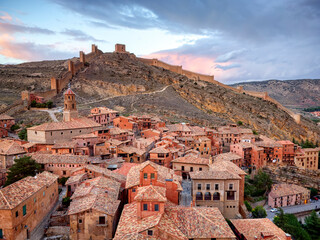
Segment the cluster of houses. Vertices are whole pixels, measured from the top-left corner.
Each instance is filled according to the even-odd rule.
[[[238,239],[292,239],[268,219],[246,219],[248,214],[244,204],[244,182],[247,169],[259,169],[267,164],[292,165],[310,169],[318,169],[318,149],[301,149],[290,141],[275,141],[264,136],[257,136],[249,129],[240,128],[235,125],[220,127],[216,129],[194,126],[184,123],[169,125],[154,116],[119,116],[119,112],[103,107],[94,108],[88,117],[78,117],[75,95],[70,88],[64,93],[64,117],[62,122],[51,122],[27,128],[28,141],[6,138],[0,140],[0,186],[4,184],[7,170],[13,165],[15,159],[25,155],[30,156],[41,165],[44,171],[33,177],[25,178],[0,190],[0,239],[25,239],[30,237],[37,226],[56,206],[58,199],[58,178],[66,178],[66,195],[72,199],[67,212],[70,239]],[[273,188],[268,202],[273,206],[301,204],[308,202],[308,192],[292,186],[280,185]],[[0,120],[0,126],[14,124],[14,119],[4,115]],[[232,219],[229,226],[224,218]],[[288,197],[287,191],[293,196]]]

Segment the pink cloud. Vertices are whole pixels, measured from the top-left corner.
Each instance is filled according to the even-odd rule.
[[[230,62],[220,63],[216,63],[214,58],[195,56],[188,54],[180,54],[169,52],[164,52],[160,53],[154,53],[143,57],[150,58],[156,58],[167,63],[174,65],[182,65],[182,68],[188,70],[199,73],[204,74],[210,75],[214,75],[215,79],[219,81],[223,82],[229,77],[234,75],[236,71],[235,69],[221,69],[221,65],[222,66],[226,66],[230,65]],[[217,68],[218,65],[220,68]]]
[[[0,11],[0,14],[4,14],[1,16],[0,15],[0,19],[7,21],[12,21],[12,17],[6,12]]]

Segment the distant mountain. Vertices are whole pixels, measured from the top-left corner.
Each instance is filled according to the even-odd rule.
[[[289,108],[300,108],[315,107],[320,105],[320,79],[301,79],[297,80],[286,80],[282,81],[278,80],[273,80],[252,82],[248,82],[238,83],[231,86],[237,86],[242,85],[244,88],[244,90],[261,91],[268,92],[269,96],[270,96],[278,101],[283,105]]]

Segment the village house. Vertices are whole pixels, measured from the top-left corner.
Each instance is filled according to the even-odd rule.
[[[215,156],[214,159],[216,161],[224,160],[225,161],[229,161],[233,163],[239,167],[240,169],[243,165],[243,158],[240,156],[234,153],[230,152],[226,153],[222,153]]]
[[[93,133],[88,133],[90,134],[85,134],[73,137],[73,141],[77,143],[76,150],[75,154],[80,155],[85,155],[94,156],[95,154],[94,150],[94,146],[98,143],[102,141],[98,139],[98,136]]]
[[[71,198],[72,200],[68,210],[68,214],[70,218],[70,239],[75,240],[90,239],[97,240],[112,239],[114,235],[119,217],[119,210],[120,200],[118,200],[120,191],[120,183],[114,180],[102,176],[95,178],[86,180],[76,187],[76,189]]]
[[[27,153],[26,152],[23,147],[16,142],[12,140],[8,140],[4,139],[5,140],[0,140],[0,169],[5,169],[9,168],[14,164],[14,160],[23,156]]]
[[[209,165],[209,170],[190,172],[190,176],[192,180],[192,195],[193,203],[197,206],[217,207],[225,218],[235,218],[243,214],[244,190],[244,177],[246,173],[233,163],[226,160],[214,160],[216,161]]]
[[[252,143],[248,142],[239,142],[241,143],[231,144],[230,147],[230,152],[234,154],[236,154],[242,158],[241,165],[236,164],[240,167],[243,166],[248,168],[259,169],[264,166],[266,165],[266,155],[264,152],[264,148],[260,147],[257,146]]]
[[[108,126],[113,125],[113,120],[118,117],[119,117],[119,112],[105,107],[98,107],[91,109],[91,114],[87,117],[90,119],[102,125],[103,126]]]
[[[51,148],[52,154],[56,155],[67,154],[72,154],[74,155],[76,151],[77,147],[77,143],[74,141],[65,141],[67,142],[63,142],[55,143]]]
[[[232,125],[220,127],[217,130],[219,139],[220,139],[222,146],[229,147],[231,143],[232,144],[235,144],[240,142],[241,141],[241,137],[245,135],[253,135],[253,133],[251,129],[241,128],[236,125],[230,124]]]
[[[295,153],[294,162],[296,166],[300,168],[314,170],[318,170],[319,166],[318,167],[319,158],[319,154],[320,148],[303,148],[305,149],[299,148]]]
[[[15,122],[14,118],[5,114],[0,114],[0,138],[3,138],[8,136],[8,132],[15,123]]]
[[[152,138],[138,138],[140,139],[135,139],[132,144],[133,144],[133,147],[135,147],[144,151],[148,154],[151,149],[155,146],[155,140]]]
[[[113,124],[115,128],[116,127],[125,130],[131,130],[133,132],[137,132],[138,130],[138,124],[135,122],[134,122],[132,118],[125,117],[123,116],[119,116],[113,120]]]
[[[184,179],[190,178],[189,174],[190,172],[199,171],[205,171],[209,169],[209,159],[200,157],[196,155],[192,154],[188,154],[187,156],[177,158],[171,161],[172,165],[172,169],[174,170],[176,174],[180,175]]]
[[[124,130],[117,127],[112,127],[114,128],[110,128],[110,136],[112,139],[116,139],[120,141],[132,141],[134,140],[134,136],[133,132],[132,132],[128,130]]]
[[[180,124],[167,125],[168,131],[169,132],[171,132],[177,134],[178,137],[182,137],[191,136],[193,132],[193,131],[188,123],[178,123]]]
[[[145,161],[146,159],[146,151],[140,149],[135,147],[129,146],[122,146],[124,147],[119,147],[117,150],[117,157],[122,157],[126,162],[135,163],[140,163]]]
[[[246,240],[258,240],[269,239],[286,240],[290,240],[292,239],[290,235],[285,233],[282,229],[275,225],[270,219],[266,218],[262,218],[258,219],[231,219],[231,226],[232,230],[236,233],[237,239]]]
[[[76,188],[83,182],[88,179],[88,174],[86,173],[80,173],[82,174],[78,174],[70,176],[66,182],[65,185],[67,188],[67,196],[70,197],[71,197],[73,193],[74,193]]]
[[[167,197],[168,191],[163,187],[152,185],[138,187],[136,195],[132,203],[125,205],[117,229],[114,240],[127,239],[151,239],[170,240],[209,239],[235,239],[235,236],[220,212],[217,208],[210,208],[202,207],[202,208],[178,206],[169,202]]]
[[[282,163],[286,165],[293,166],[295,165],[294,161],[295,153],[295,148],[294,143],[288,140],[281,140],[283,141],[278,141],[276,142],[282,145]]]
[[[34,153],[30,154],[31,158],[41,165],[44,170],[55,174],[59,176],[60,177],[70,177],[72,172],[75,168],[78,168],[84,166],[89,163],[90,163],[90,159],[88,156],[74,155],[57,155],[38,153]]]
[[[146,139],[148,138],[152,138],[156,140],[160,139],[162,134],[161,133],[160,131],[153,129],[148,129],[141,131],[141,137]]]
[[[201,156],[203,157],[207,157],[211,156],[211,140],[209,138],[205,137],[199,137],[194,141],[193,148],[194,149],[200,152]]]
[[[133,202],[135,197],[137,193],[137,188],[146,186],[151,185],[160,187],[164,187],[166,190],[166,196],[168,200],[178,205],[179,201],[180,191],[182,191],[181,183],[182,179],[181,176],[176,175],[173,170],[159,165],[154,163],[150,161],[147,161],[131,168],[127,176],[126,187],[128,190],[128,201],[129,203]]]
[[[253,144],[264,149],[266,163],[272,163],[277,164],[275,163],[281,164],[282,162],[282,158],[283,148],[282,144],[279,143],[265,136],[263,136],[261,135]]]
[[[178,157],[178,151],[175,149],[171,151],[171,149],[167,149],[165,146],[161,146],[153,149],[149,152],[150,154],[150,161],[166,167],[171,168],[171,161],[176,158]]]
[[[288,206],[299,205],[308,203],[310,200],[310,190],[307,189],[303,187],[293,184],[286,184],[282,183],[284,184],[274,184],[268,196],[268,205],[273,208],[283,207]]]
[[[19,240],[30,239],[32,232],[52,210],[58,200],[59,195],[58,192],[58,187],[57,176],[48,172],[43,172],[33,177],[29,176],[10,185],[4,188],[0,189],[0,239],[13,240]]]

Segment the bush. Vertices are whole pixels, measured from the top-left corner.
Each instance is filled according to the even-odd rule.
[[[247,201],[245,199],[244,203],[246,207],[249,212],[252,212],[252,208],[251,204]]]
[[[254,208],[252,212],[253,219],[254,218],[265,218],[267,215],[266,211],[262,206],[258,206]]]
[[[58,179],[58,183],[62,185],[63,186],[65,186],[65,184],[68,179],[67,177],[63,177]]]
[[[12,125],[10,129],[12,130],[10,131],[16,131],[14,130],[20,129],[20,125],[19,124],[16,124]]]
[[[238,126],[242,126],[243,124],[243,122],[242,121],[238,121],[237,124]]]
[[[36,107],[37,103],[35,100],[32,100],[31,103],[31,107]]]
[[[68,207],[69,207],[72,200],[71,201],[70,197],[66,197],[62,199],[62,205],[67,208]]]
[[[258,132],[255,130],[253,130],[253,134],[256,135],[258,135]]]
[[[53,106],[53,102],[52,101],[48,101],[46,104],[49,109],[51,109]]]
[[[18,135],[21,140],[23,140],[27,141],[27,129],[25,128],[21,130]]]

